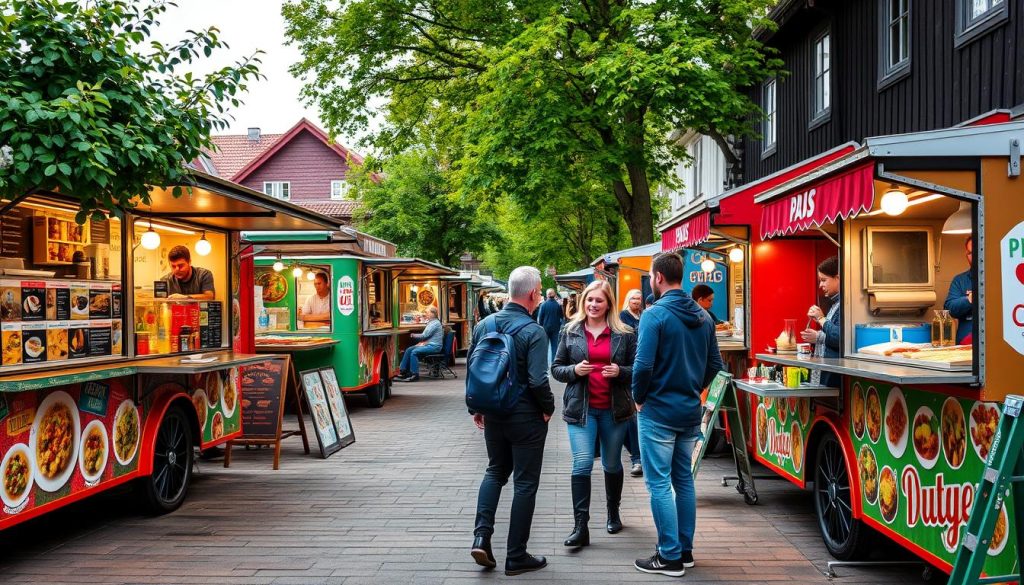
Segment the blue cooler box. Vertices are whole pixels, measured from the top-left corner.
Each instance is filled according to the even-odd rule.
[[[893,341],[901,341],[911,343],[929,343],[931,339],[931,324],[913,323],[908,324],[859,324],[855,326],[854,339],[855,351],[859,351],[863,347]]]

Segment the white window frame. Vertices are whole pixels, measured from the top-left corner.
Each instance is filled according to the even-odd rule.
[[[959,48],[984,35],[1009,20],[1009,0],[956,0],[956,31],[954,41],[954,47]],[[980,12],[975,12],[980,8]]]
[[[342,179],[340,180],[331,180],[330,199],[335,200],[345,200],[349,199],[349,194],[352,186],[346,180]]]
[[[762,158],[775,153],[777,144],[777,130],[778,126],[777,119],[777,78],[774,77],[767,80],[762,84],[761,91],[761,103],[764,116],[764,120],[762,126]]]
[[[812,113],[811,124],[812,128],[828,120],[831,112],[831,60],[832,47],[830,29],[826,29],[814,38],[812,49],[813,63],[812,92]]]
[[[910,13],[912,0],[879,0],[879,13],[880,17],[879,36],[879,90],[898,80],[904,78],[910,73],[912,47]]]
[[[268,195],[278,199],[287,201],[290,200],[290,181],[265,181],[263,184],[263,192]]]

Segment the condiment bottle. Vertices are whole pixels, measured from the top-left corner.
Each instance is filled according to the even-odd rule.
[[[935,310],[931,328],[931,347],[940,347],[942,344],[942,328],[943,322],[941,310]]]
[[[942,327],[942,347],[952,346],[956,344],[956,331],[957,325],[956,320],[952,318],[948,310],[943,310],[942,313],[943,318]]]

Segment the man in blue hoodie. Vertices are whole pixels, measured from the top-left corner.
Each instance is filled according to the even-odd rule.
[[[635,561],[635,566],[639,571],[678,577],[694,564],[692,553],[696,514],[694,481],[691,472],[691,458],[699,433],[701,414],[701,392],[724,367],[715,334],[715,327],[705,310],[681,290],[683,262],[678,254],[664,253],[653,257],[649,279],[657,301],[642,314],[638,330],[638,343],[632,379],[632,391],[637,410],[641,459],[658,536],[657,551],[652,557]]]

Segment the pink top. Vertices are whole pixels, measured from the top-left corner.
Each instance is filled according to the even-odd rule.
[[[601,372],[602,368],[611,363],[611,354],[610,329],[606,327],[596,338],[584,327],[588,345],[588,361],[595,369],[588,375],[589,397],[589,406],[598,409],[611,409],[610,384],[610,379],[603,376]]]

